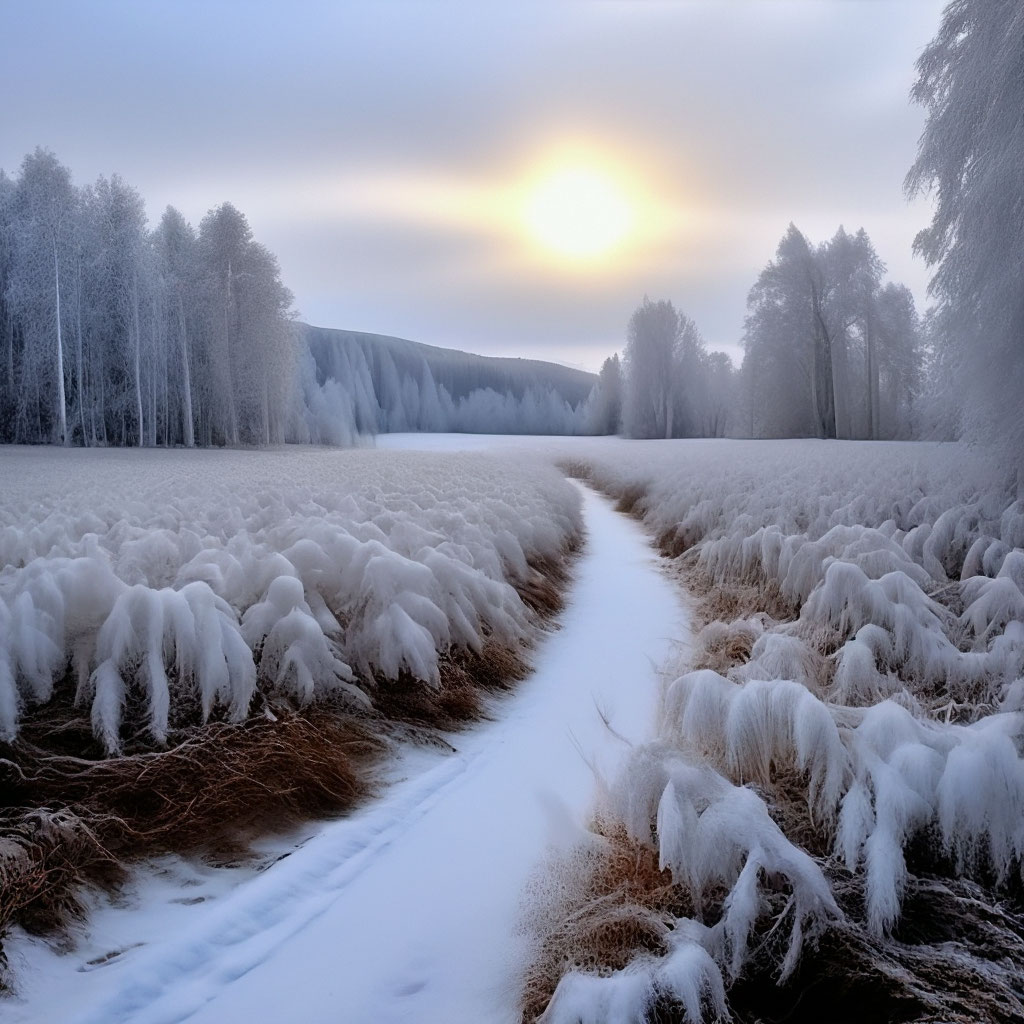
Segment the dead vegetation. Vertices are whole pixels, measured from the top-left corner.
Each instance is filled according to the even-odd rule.
[[[443,743],[438,734],[486,717],[485,695],[505,691],[528,674],[528,649],[487,640],[479,651],[457,648],[441,657],[439,686],[431,687],[407,674],[396,680],[364,680],[372,707],[362,709],[351,702],[320,701],[300,709],[258,698],[249,718],[239,725],[217,720],[201,725],[196,716],[176,721],[167,747],[154,749],[145,727],[145,707],[129,704],[124,719],[133,726],[123,756],[108,757],[93,734],[88,712],[74,706],[70,678],[57,688],[57,696],[25,721],[17,741],[0,747],[0,992],[9,984],[1,941],[14,924],[30,933],[61,937],[71,922],[85,916],[87,888],[115,891],[124,881],[131,865],[147,857],[167,853],[192,854],[219,861],[244,858],[256,837],[285,831],[301,822],[345,813],[371,792],[374,769],[396,737]],[[517,590],[540,628],[549,625],[562,606],[571,574],[571,559],[583,540],[577,537],[560,557],[532,561]]]
[[[397,680],[378,680],[372,687],[371,694],[374,710],[386,722],[395,722],[432,730],[453,730],[484,717],[484,699],[486,694],[505,691],[528,674],[529,668],[525,651],[512,649],[493,641],[487,641],[480,652],[462,649],[448,653],[440,663],[441,685],[435,689],[427,686],[406,672]]]
[[[973,881],[912,873],[900,926],[893,936],[880,940],[863,926],[863,881],[811,847],[826,871],[845,916],[805,950],[796,972],[780,985],[777,922],[787,914],[788,895],[785,888],[771,889],[764,898],[753,942],[754,954],[729,988],[730,1019],[738,1024],[970,1024],[1016,1024],[1024,1018],[1024,915]],[[621,826],[598,821],[593,828],[599,841],[555,866],[539,885],[547,929],[526,977],[522,1014],[524,1024],[540,1019],[563,975],[576,970],[608,975],[639,959],[664,956],[675,919],[700,915],[706,925],[713,925],[721,915],[725,891],[704,894],[698,910],[684,886],[675,883],[669,870],[659,870],[657,850],[629,837]],[[663,1000],[648,1010],[650,1024],[685,1024],[683,1008]],[[799,815],[796,798],[786,813]]]
[[[979,877],[965,879],[942,850],[939,836],[919,834],[906,849],[908,875],[900,919],[893,933],[882,937],[867,928],[864,876],[847,871],[833,852],[834,824],[814,820],[807,803],[807,776],[795,769],[772,765],[769,776],[754,785],[782,832],[819,863],[845,916],[806,947],[794,973],[780,984],[777,923],[787,911],[788,892],[769,886],[764,897],[751,946],[753,953],[740,974],[727,985],[730,1020],[743,1024],[1020,1024],[1024,1016],[1024,886]],[[693,916],[710,926],[721,916],[724,890],[694,907],[685,887],[674,883],[670,870],[660,870],[657,849],[630,838],[620,824],[599,820],[591,825],[594,841],[577,849],[570,859],[555,865],[532,898],[545,905],[529,923],[540,940],[526,978],[522,1019],[529,1023],[541,1018],[563,976],[575,970],[607,976],[633,963],[665,955],[677,919]],[[656,537],[656,545],[669,562],[668,571],[695,600],[694,617],[698,633],[688,669],[710,669],[727,676],[750,662],[759,635],[780,631],[799,636],[812,660],[804,684],[818,694],[828,693],[836,671],[836,655],[848,638],[835,628],[800,622],[800,607],[787,600],[774,580],[743,577],[720,583],[701,569],[694,546],[702,539],[674,528]],[[644,1019],[650,1024],[681,1024],[689,1020],[682,1007],[657,998]],[[610,493],[620,511],[642,519],[645,491],[640,486]],[[931,595],[953,609],[956,587]],[[588,467],[578,467],[577,475],[595,481]],[[961,709],[951,704],[947,721]]]
[[[247,841],[263,833],[280,832],[301,821],[346,811],[368,792],[368,768],[384,748],[367,725],[328,707],[319,706],[299,712],[277,709],[239,724],[216,723],[191,729],[168,749],[95,760],[52,750],[69,744],[67,733],[53,736],[53,745],[39,745],[46,739],[37,728],[35,736],[0,748],[0,785],[5,797],[0,819],[0,935],[16,923],[35,934],[58,934],[83,913],[82,888],[88,885],[114,890],[123,880],[129,864],[144,857],[169,852],[200,854],[218,858],[244,856]]]
[[[549,1003],[561,976],[575,969],[607,974],[625,967],[639,955],[663,956],[667,949],[665,940],[675,917],[693,912],[685,889],[673,883],[670,870],[659,870],[657,850],[631,838],[619,823],[596,822],[592,829],[600,841],[586,850],[580,850],[555,866],[549,877],[538,881],[545,914],[554,924],[548,931],[527,973],[523,1010],[523,1022],[534,1022]]]
[[[714,621],[708,623],[696,637],[691,665],[694,670],[710,669],[724,675],[733,667],[746,663],[749,659],[754,645],[761,632],[750,619],[741,619],[730,622]]]
[[[763,614],[775,622],[794,620],[798,611],[782,594],[776,581],[766,578],[758,580],[738,579],[723,585],[702,569],[693,555],[685,555],[673,564],[672,574],[689,593],[698,598],[696,609],[697,623],[702,626],[714,621],[726,622]]]

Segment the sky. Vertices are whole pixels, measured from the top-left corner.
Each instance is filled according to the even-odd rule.
[[[705,0],[398,2],[211,0],[157,3],[0,0],[0,167],[12,174],[37,144],[53,149],[81,184],[116,172],[142,193],[153,224],[170,203],[196,224],[208,209],[229,200],[247,215],[256,238],[275,252],[301,318],[319,326],[372,331],[480,353],[548,359],[593,369],[623,344],[629,315],[645,295],[670,299],[694,320],[709,344],[739,362],[747,293],[791,221],[817,242],[842,226],[867,229],[892,279],[907,283],[923,306],[929,272],[912,253],[913,237],[930,219],[927,197],[908,201],[902,189],[924,118],[908,99],[916,57],[938,28],[943,0]]]

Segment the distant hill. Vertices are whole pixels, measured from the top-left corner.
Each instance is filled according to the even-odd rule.
[[[522,400],[528,389],[543,392],[553,391],[575,410],[586,400],[597,381],[597,375],[558,364],[539,360],[478,355],[384,335],[316,327],[300,322],[297,327],[307,344],[315,362],[320,384],[360,356],[367,363],[377,396],[383,396],[391,362],[401,378],[409,376],[419,382],[424,362],[435,384],[443,389],[456,404],[467,398],[474,391],[486,389]]]

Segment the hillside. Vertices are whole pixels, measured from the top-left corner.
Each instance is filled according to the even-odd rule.
[[[505,411],[530,409],[539,432],[575,432],[572,427],[597,380],[597,375],[537,359],[524,359],[475,354],[377,334],[312,327],[305,323],[296,325],[311,354],[318,386],[334,379],[352,400],[359,428],[385,431],[448,428],[495,430],[505,418]]]

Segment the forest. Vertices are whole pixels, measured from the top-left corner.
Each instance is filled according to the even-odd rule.
[[[908,287],[884,280],[885,266],[863,228],[815,245],[792,223],[750,290],[740,368],[721,352],[710,351],[697,325],[670,301],[644,298],[627,324],[623,354],[606,359],[597,380],[556,364],[482,357],[371,335],[316,329],[299,323],[274,255],[256,241],[244,215],[228,202],[207,213],[196,230],[171,206],[150,230],[141,196],[116,175],[79,188],[53,153],[40,149],[26,157],[16,179],[0,175],[0,441],[93,446],[260,445],[290,442],[350,445],[376,433],[419,431],[693,437],[953,438],[960,424],[950,412],[950,330],[963,334],[938,307],[922,319]]]
[[[388,339],[321,332],[298,323],[275,257],[254,239],[246,217],[228,202],[207,213],[196,230],[171,206],[151,230],[141,195],[116,175],[79,188],[54,153],[39,149],[25,158],[15,180],[0,172],[0,442],[89,446],[253,446],[288,442],[350,445],[374,433],[407,430],[572,434],[585,430],[592,376],[553,364],[479,357]]]

